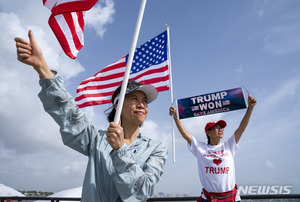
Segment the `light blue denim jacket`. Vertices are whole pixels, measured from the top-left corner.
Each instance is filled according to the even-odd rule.
[[[82,197],[82,202],[104,202],[127,201],[133,202],[136,201],[145,201],[154,193],[154,186],[159,180],[163,172],[163,168],[167,158],[168,153],[167,148],[163,143],[151,139],[140,134],[128,147],[125,143],[118,151],[113,150],[106,139],[106,131],[101,130],[97,131],[82,111],[76,105],[72,97],[65,89],[63,85],[63,80],[57,74],[53,77],[48,79],[40,79],[40,84],[42,89],[39,95],[44,107],[45,111],[50,114],[60,127],[60,131],[64,144],[77,151],[85,155],[89,158],[83,184]]]

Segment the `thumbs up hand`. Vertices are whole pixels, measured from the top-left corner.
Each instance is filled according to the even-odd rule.
[[[17,50],[17,59],[21,62],[25,64],[33,66],[33,68],[37,71],[41,78],[48,78],[53,77],[53,75],[46,62],[44,58],[41,50],[37,43],[31,30],[29,30],[28,35],[30,41],[29,43],[24,39],[19,37],[15,37],[16,46]]]

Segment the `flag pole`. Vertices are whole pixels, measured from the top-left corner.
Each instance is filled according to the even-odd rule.
[[[140,29],[142,21],[146,3],[147,0],[142,0],[136,25],[133,37],[129,54],[127,62],[127,64],[124,76],[123,81],[121,88],[120,95],[118,102],[118,103],[114,120],[115,123],[119,123],[124,100],[127,86],[130,73],[133,59],[134,54],[136,47],[137,42]]]
[[[170,86],[171,102],[173,106],[173,90],[172,79],[171,62],[171,58],[170,45],[170,41],[169,30],[170,26],[169,26],[166,24],[165,24],[167,28],[168,43],[167,47],[169,66],[169,72],[170,82]],[[174,164],[175,162],[175,143],[174,126],[174,122],[171,116],[172,124],[172,143],[173,159]]]

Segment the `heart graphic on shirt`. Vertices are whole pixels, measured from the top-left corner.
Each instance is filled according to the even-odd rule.
[[[213,161],[217,166],[222,163],[222,161],[219,157],[219,159],[214,159]]]

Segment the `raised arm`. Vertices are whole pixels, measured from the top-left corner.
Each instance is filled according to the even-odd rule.
[[[15,39],[17,51],[18,60],[23,63],[31,66],[36,70],[41,78],[49,78],[53,77],[53,75],[46,62],[44,58],[41,50],[37,43],[31,30],[29,30],[28,35],[29,39],[29,43],[24,39],[19,37],[15,37]]]
[[[39,97],[43,104],[45,111],[52,116],[53,119],[58,123],[64,144],[86,155],[89,155],[89,146],[97,133],[97,131],[84,114],[82,110],[79,110],[70,94],[66,90],[64,87],[62,78],[58,76],[54,76],[47,64],[40,48],[34,37],[33,33],[30,29],[28,33],[29,41],[28,43],[25,39],[19,37],[15,37],[17,52],[17,59],[23,63],[32,66],[37,72],[41,78],[39,82],[42,88]]]
[[[251,115],[255,105],[256,105],[257,102],[256,101],[251,95],[248,95],[248,107],[244,116],[239,126],[235,132],[235,137],[236,143],[238,143],[249,122]]]
[[[182,124],[177,115],[175,108],[172,105],[169,110],[170,117],[171,116],[173,116],[173,118],[178,129],[184,139],[191,145],[192,140],[192,136],[188,134],[188,133]]]

